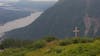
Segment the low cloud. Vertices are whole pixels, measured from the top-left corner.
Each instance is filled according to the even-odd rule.
[[[32,1],[59,1],[57,0],[29,0]]]
[[[59,1],[57,0],[0,0],[0,2],[14,2],[25,1]]]
[[[0,3],[0,7],[1,6],[5,5],[5,3]]]
[[[0,2],[17,2],[21,0],[19,0],[0,0]]]

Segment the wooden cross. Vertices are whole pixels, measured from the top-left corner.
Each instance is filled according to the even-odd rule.
[[[78,37],[78,32],[79,34],[80,30],[78,30],[78,27],[74,27],[76,28],[72,31],[75,33],[75,37]]]

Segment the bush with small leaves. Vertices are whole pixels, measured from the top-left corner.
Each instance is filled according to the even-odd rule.
[[[71,42],[73,41],[67,39],[59,41],[59,45],[61,46],[65,46],[73,43]]]
[[[55,37],[44,37],[44,40],[47,42],[51,42],[55,40],[57,40],[57,38]]]
[[[33,42],[34,41],[28,40],[22,40],[7,38],[9,39],[6,39],[3,41],[2,42],[0,45],[0,49],[9,48],[16,48],[25,47]]]
[[[60,54],[63,50],[60,48],[56,48],[55,51],[56,53]]]
[[[75,45],[75,43],[90,43],[94,41],[94,39],[92,38],[88,38],[84,37],[82,38],[76,37],[78,38],[71,38],[71,39]]]
[[[46,45],[45,41],[41,40],[34,42],[33,45],[33,49],[36,49],[34,50],[42,48],[45,46],[45,43]]]
[[[94,39],[92,38],[80,38],[76,37],[78,38],[74,37],[76,38],[67,38],[63,40],[62,39],[59,43],[60,46],[64,46],[72,44],[83,43],[89,43],[94,42]]]

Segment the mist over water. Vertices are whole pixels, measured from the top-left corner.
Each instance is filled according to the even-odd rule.
[[[3,36],[5,32],[9,31],[23,27],[27,26],[36,20],[42,13],[43,12],[37,12],[33,13],[29,16],[22,18],[17,20],[11,21],[1,26],[0,27],[0,37],[2,37]]]

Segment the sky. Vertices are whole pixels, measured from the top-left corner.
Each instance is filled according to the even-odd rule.
[[[21,0],[19,0],[0,0],[0,2],[17,2]],[[27,0],[28,1],[59,1],[57,0]],[[24,0],[22,0],[24,1],[26,1]]]
[[[0,0],[0,2],[18,2],[20,0]]]
[[[50,1],[54,1],[54,2],[59,0],[0,0],[0,6],[2,6],[7,5],[8,7],[7,3],[15,3],[21,1],[45,1],[49,2]]]

